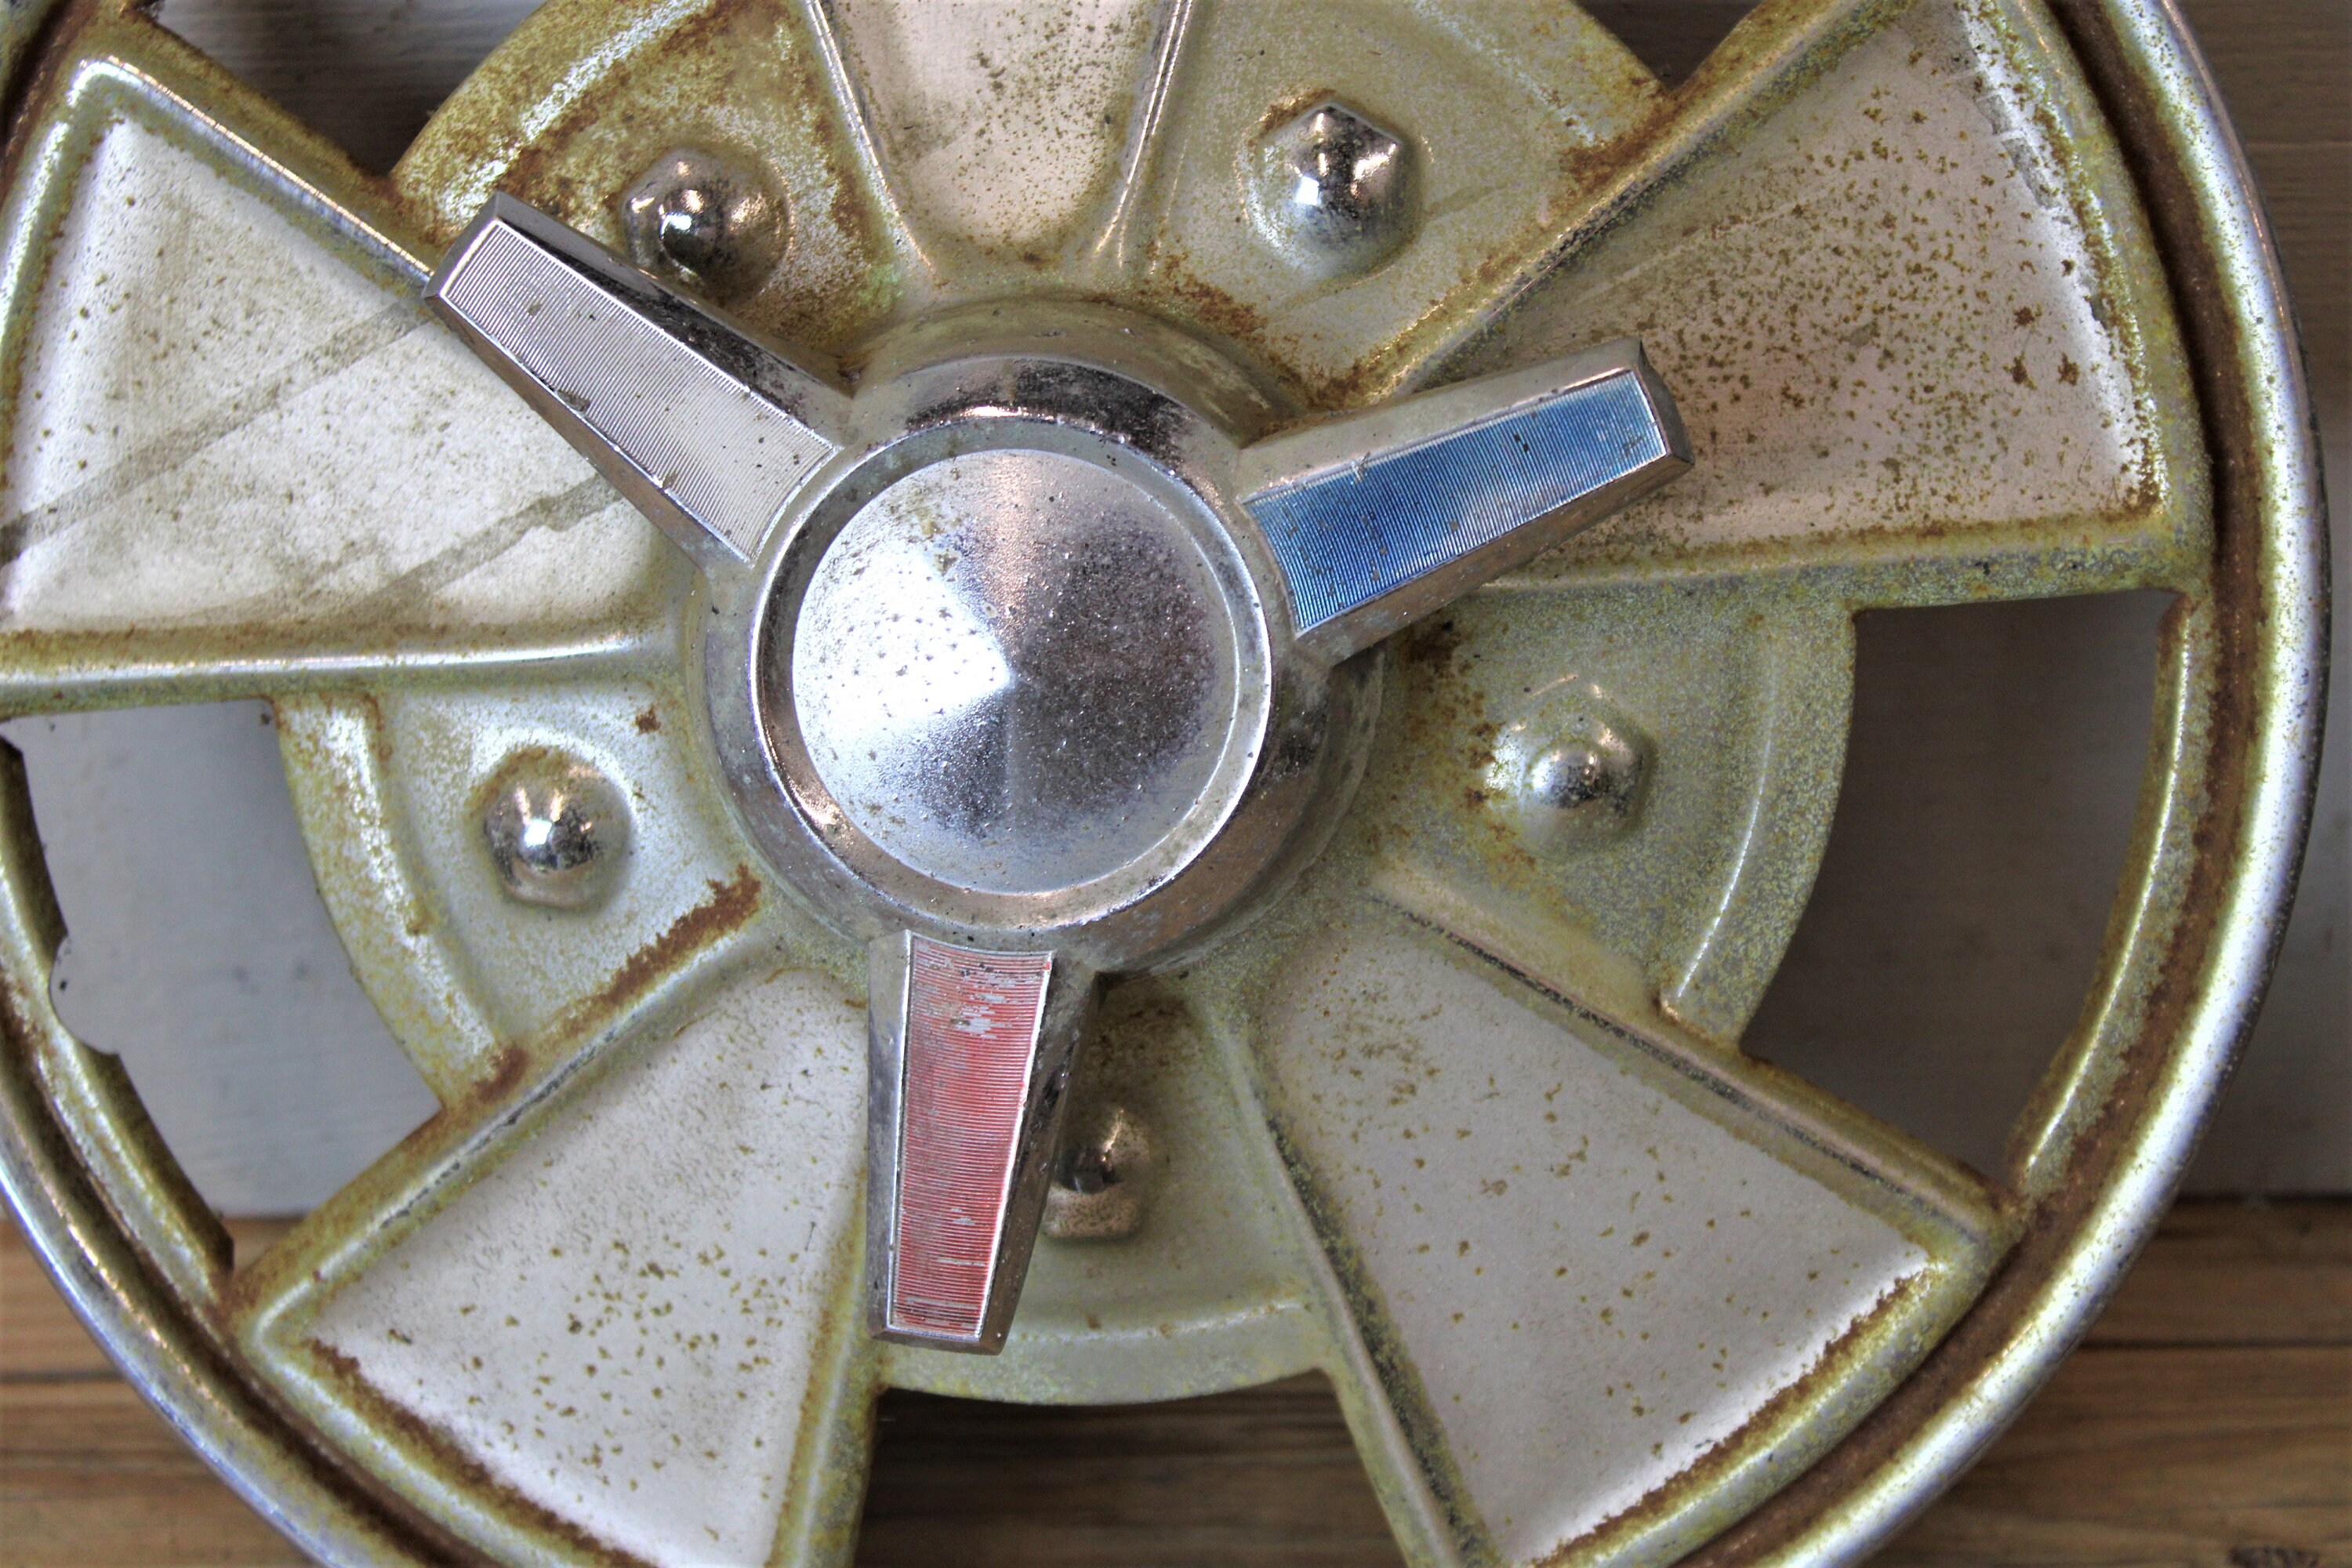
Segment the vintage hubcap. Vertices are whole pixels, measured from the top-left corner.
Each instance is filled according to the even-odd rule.
[[[1850,1562],[1957,1470],[2073,1342],[2169,1191],[2258,994],[2304,823],[2321,640],[2311,430],[2259,220],[2168,8],[2147,0],[1781,0],[1671,89],[1580,8],[1522,30],[1475,3],[933,5],[550,1],[378,183],[199,63],[139,7],[66,5],[0,30],[16,108],[0,289],[0,715],[267,696],[322,894],[371,998],[439,1109],[259,1258],[233,1258],[123,1076],[50,1005],[61,931],[23,791],[0,788],[0,1181],[76,1302],[177,1424],[321,1559],[821,1563],[845,1552],[880,1388],[1097,1403],[1177,1397],[1315,1369],[1332,1379],[1409,1557],[1437,1563]],[[1839,792],[1858,611],[2153,588],[2172,593],[2145,803],[2093,997],[1991,1169],[1973,1170],[1740,1048],[1811,888]]]

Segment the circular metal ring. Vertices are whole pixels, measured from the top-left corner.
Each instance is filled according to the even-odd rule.
[[[1454,1016],[1486,1020],[1502,1051],[1526,1018],[1567,1030],[1624,1073],[1717,1084],[1723,1114],[1759,1118],[1740,1146],[1811,1175],[1846,1157],[1901,1168],[1897,1196],[1870,1198],[1906,1242],[1951,1260],[1892,1293],[1933,1347],[1911,1361],[1857,1315],[1854,1355],[1755,1418],[1793,1434],[1800,1472],[1776,1470],[1726,1435],[1719,1456],[1586,1523],[1574,1550],[1595,1561],[1853,1561],[1885,1540],[1994,1437],[2091,1321],[2168,1199],[2249,1026],[2288,910],[2315,775],[2325,679],[2324,537],[2315,443],[2283,286],[2248,174],[2177,12],[2162,0],[1918,6],[1958,18],[1930,41],[2028,66],[2021,99],[2047,114],[2042,131],[1980,100],[2023,206],[2057,214],[2071,198],[2066,171],[2038,162],[2055,136],[2110,176],[2095,214],[2118,255],[2147,255],[2154,273],[2103,278],[2085,318],[2130,300],[2139,360],[2112,373],[2170,374],[2160,361],[2176,343],[2189,379],[2140,438],[2176,465],[2162,477],[2188,522],[2103,554],[2093,531],[2011,543],[1864,542],[1825,566],[1799,534],[1733,557],[1669,519],[1503,584],[1447,624],[1413,635],[1380,680],[1390,706],[1350,823],[1277,868],[1299,889],[1269,912],[1240,953],[1135,988],[1105,1025],[1113,1060],[1163,1100],[1147,1108],[1154,1160],[1152,1204],[1190,1213],[1186,1174],[1238,1148],[1279,1154],[1243,1210],[1263,1199],[1307,1282],[1248,1311],[1188,1300],[1171,1334],[1093,1332],[1054,1276],[1030,1303],[1046,1331],[1016,1346],[1001,1367],[948,1365],[910,1353],[879,1361],[835,1334],[814,1353],[828,1367],[866,1369],[811,1397],[810,1464],[843,1465],[880,1382],[1031,1398],[1129,1398],[1242,1383],[1314,1363],[1340,1379],[1399,1530],[1418,1552],[1530,1556],[1437,1382],[1414,1292],[1438,1292],[1360,1202],[1314,1117],[1315,1093],[1346,1087],[1305,1047],[1248,1044],[1311,1011],[1353,1004],[1301,988],[1353,963],[1330,940],[1378,930],[1376,958],[1431,966]],[[1596,733],[1579,708],[1496,714],[1485,669],[1591,708],[1624,700],[1583,671],[1548,668],[1538,650],[1558,623],[1510,627],[1568,582],[1582,625],[1638,635],[1634,588],[1667,583],[1694,621],[1720,611],[1719,664],[1785,699],[1775,743],[1804,732],[1804,685],[1848,648],[1847,618],[1858,604],[1929,601],[1965,576],[1971,594],[2158,585],[2179,595],[2167,626],[2149,785],[2108,949],[2077,1034],[2021,1125],[1997,1182],[1905,1164],[1831,1109],[1737,1062],[1736,1037],[1801,902],[1825,808],[1790,828],[1793,894],[1732,875],[1669,973],[1591,955],[1630,938],[1552,938],[1542,858],[1495,851],[1496,904],[1475,908],[1448,879],[1449,833],[1488,832],[1492,742],[1513,722],[1530,736]],[[452,1440],[360,1378],[330,1387],[338,1355],[323,1314],[360,1245],[332,1246],[336,1225],[398,1234],[367,1247],[403,1246],[489,1179],[462,1164],[488,1126],[551,1131],[563,1107],[654,1068],[613,1043],[669,1037],[741,973],[841,974],[855,957],[825,946],[770,897],[751,860],[733,868],[724,810],[639,811],[629,877],[581,918],[651,932],[602,1001],[492,1040],[478,1056],[419,1057],[447,1109],[414,1141],[417,1169],[373,1177],[309,1222],[299,1247],[255,1269],[231,1269],[224,1233],[152,1135],[120,1068],[72,1040],[47,1005],[47,977],[62,934],[19,771],[0,803],[0,1177],[27,1237],[129,1377],[266,1518],[329,1562],[436,1561],[458,1552],[590,1556],[613,1545],[544,1500],[464,1496]],[[1249,142],[1213,144],[1188,105],[1223,104],[1217,82],[1184,68],[1186,6],[1154,37],[1167,68],[1148,79],[1139,143],[1165,148],[1164,184],[1118,195],[1084,252],[1032,260],[1025,214],[1060,189],[1051,170],[982,169],[1023,189],[1003,211],[959,206],[961,175],[919,168],[884,125],[847,137],[872,185],[790,183],[785,257],[733,305],[756,323],[853,360],[883,318],[919,286],[845,327],[818,299],[852,299],[835,246],[871,226],[908,236],[888,265],[965,300],[1138,279],[1119,307],[1175,319],[1322,411],[1374,401],[1506,362],[1562,257],[1601,253],[1774,113],[1899,23],[1906,7],[1838,3],[1777,12],[1652,119],[1623,111],[1557,163],[1573,169],[1582,215],[1511,266],[1479,272],[1473,302],[1326,353],[1348,331],[1345,289],[1410,290],[1423,247],[1448,243],[1445,153],[1465,134],[1402,78],[1297,81],[1250,106],[1244,130],[1328,99],[1362,103],[1359,120],[1413,149],[1421,197],[1411,237],[1371,262],[1316,258],[1316,278],[1268,280],[1255,304],[1211,281],[1223,237],[1200,226],[1240,198]],[[661,150],[596,143],[599,105],[710,90],[703,56],[678,55],[678,77],[625,70],[627,49],[575,77],[550,73],[636,25],[632,7],[565,0],[530,22],[441,113],[389,194],[362,184],[332,157],[143,19],[92,4],[11,19],[1,43],[17,118],[8,220],[7,370],[17,386],[46,348],[45,289],[75,281],[55,237],[93,246],[76,197],[87,170],[139,172],[115,136],[151,138],[172,193],[215,183],[239,223],[283,222],[373,289],[415,289],[424,263],[495,189],[545,180],[539,200],[608,163],[614,178],[580,184],[566,218],[623,237],[608,198]],[[12,713],[226,692],[282,699],[298,793],[342,788],[389,845],[444,830],[397,818],[370,746],[407,757],[403,725],[462,683],[447,629],[397,596],[369,600],[384,637],[299,657],[266,636],[216,635],[229,612],[129,629],[83,613],[35,554],[65,513],[28,506],[0,626],[0,706]],[[533,722],[592,729],[617,693],[676,695],[645,674],[700,635],[699,621],[736,616],[747,632],[761,601],[703,593],[666,555],[643,570],[663,605],[688,605],[694,633],[662,619],[662,638],[533,640],[540,624],[493,638],[480,663],[551,689],[563,661],[594,692]],[[433,950],[394,942],[361,964],[407,1032],[465,1034],[459,1011],[433,1012]],[[1671,733],[1609,754],[1641,757],[1639,827],[1541,852],[1604,856],[1633,837],[1679,831]],[[741,759],[633,751],[626,712],[593,752],[643,783],[693,795]],[[322,874],[346,928],[396,932],[404,870]],[[1752,644],[1743,631],[1770,584],[1823,572],[1833,584]],[[797,1531],[782,1550],[817,1557],[841,1531],[824,1497],[780,1508]],[[796,80],[851,80],[863,59],[856,37],[817,38]],[[340,341],[356,357],[408,340],[412,317],[360,313]],[[1503,1300],[1513,1252],[1465,1226],[1460,1255]],[[1439,848],[1416,860],[1362,832],[1409,816]],[[1152,1077],[1169,1058],[1228,1065],[1231,1083]],[[1515,1166],[1473,1194],[1525,1202],[1537,1179]],[[1448,758],[1446,816],[1409,760]],[[1451,1091],[1400,1074],[1381,1094],[1426,1104]],[[355,668],[401,688],[369,718]],[[1265,1110],[1277,1129],[1262,1145],[1237,1142],[1240,1118]],[[1264,238],[1234,212],[1234,251],[1265,264]],[[478,844],[481,817],[465,789],[448,820]],[[803,89],[780,88],[778,125],[812,110]],[[759,1006],[816,1008],[801,991],[758,992]],[[643,606],[625,595],[586,608],[618,623]],[[1191,237],[1201,253],[1180,265],[1155,235]],[[1368,1110],[1351,1125],[1370,1144],[1391,1126]],[[674,869],[702,901],[664,905]],[[1591,59],[1621,64],[1610,44],[1580,36]],[[2065,357],[2047,377],[2107,373]],[[656,51],[672,36],[639,29],[633,47]],[[1475,970],[1444,969],[1455,948],[1476,955]]]

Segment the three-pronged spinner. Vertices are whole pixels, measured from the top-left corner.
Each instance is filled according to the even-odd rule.
[[[1151,322],[1075,305],[924,322],[874,353],[854,396],[830,368],[776,350],[530,207],[499,197],[447,256],[430,293],[470,343],[696,560],[709,581],[702,678],[710,734],[741,820],[790,885],[870,950],[869,1311],[875,1333],[912,1343],[990,1352],[1003,1345],[1038,1226],[1067,1078],[1099,975],[1162,963],[1227,928],[1316,849],[1358,773],[1374,709],[1365,649],[1674,477],[1690,459],[1670,398],[1631,341],[1303,426],[1214,353]]]

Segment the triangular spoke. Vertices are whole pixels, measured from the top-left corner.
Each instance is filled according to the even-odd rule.
[[[468,670],[626,663],[663,618],[680,567],[629,505],[421,309],[419,260],[333,185],[324,155],[307,177],[259,151],[300,138],[284,124],[237,129],[168,75],[173,50],[158,32],[137,68],[101,57],[77,64],[40,135],[42,175],[19,186],[8,223],[21,247],[10,258],[11,457],[0,483],[0,644],[10,668],[0,705],[13,710],[205,698],[467,675]]]
[[[736,989],[679,1026],[642,1026],[625,1047],[501,1104],[473,1128],[431,1124],[239,1278],[234,1303],[246,1351],[308,1417],[370,1462],[380,1479],[480,1549],[503,1557],[571,1556],[594,1546],[656,1562],[765,1562],[779,1526],[806,1535],[837,1484],[826,1465],[864,1466],[867,1381],[856,1314],[864,1085],[864,1017],[832,978],[789,971]],[[490,1476],[511,1502],[494,1510],[467,1479]]]
[[[1290,955],[1258,1018],[1272,1111],[1419,1471],[1445,1507],[1465,1555],[1511,1561],[1653,1562],[1686,1552],[1837,1439],[1973,1300],[2004,1242],[1991,1197],[1974,1179],[1758,1064],[1590,1011],[1502,958],[1427,928],[1370,914]]]
[[[1564,266],[1655,204],[1693,172],[1742,143],[1792,100],[1806,95],[1857,46],[1874,39],[1907,0],[1767,0],[1738,23],[1688,79],[1673,90],[1642,100],[1643,112],[1610,131],[1593,154],[1570,165],[1567,184],[1538,229],[1508,236],[1425,326],[1383,363],[1382,389],[1422,384],[1447,374],[1452,362]]]
[[[1857,44],[1765,115],[1725,134],[1605,226],[1574,238],[1492,307],[1441,370],[1448,377],[1537,361],[1603,332],[1638,333],[1681,408],[1694,445],[1693,474],[1537,565],[1521,582],[1816,567],[1850,604],[1918,604],[2189,584],[2207,556],[2206,479],[2197,415],[2157,262],[2121,161],[2062,45],[2008,5],[1929,0]]]
[[[1185,0],[1092,0],[1068,15],[1008,5],[941,6],[898,0],[814,0],[812,10],[835,55],[908,245],[939,286],[950,292],[986,293],[1003,279],[1054,262],[1075,264],[1119,219],[1137,154],[1154,120],[1164,59],[1182,31]]]

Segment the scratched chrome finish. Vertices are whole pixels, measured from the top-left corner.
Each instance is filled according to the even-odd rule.
[[[646,276],[621,268],[598,247],[512,199],[499,196],[446,257],[427,296],[487,361],[699,563],[720,568],[751,555],[774,512],[837,445],[828,434],[839,398],[813,376]]]
[[[1161,500],[1116,469],[1056,453],[1002,448],[943,459],[895,480],[863,508],[827,548],[808,587],[791,649],[791,700],[817,773],[856,826],[894,858],[961,887],[994,893],[1034,894],[1094,881],[1133,862],[1181,826],[1208,785],[1241,710],[1235,634],[1213,571],[1192,531]]]
[[[1196,891],[1211,872],[1259,897],[1353,767],[1270,769],[1278,707],[1345,703],[1337,663],[1670,479],[1688,463],[1671,398],[1631,342],[1409,399],[1370,415],[1240,446],[1183,400],[1184,376],[1096,365],[1051,331],[1021,360],[955,358],[866,386],[844,412],[842,460],[753,389],[791,374],[646,276],[631,277],[590,240],[510,198],[496,198],[444,265],[433,292],[488,357],[615,473],[662,473],[655,501],[747,553],[763,531],[759,503],[782,505],[774,541],[739,581],[716,569],[705,662],[720,701],[712,722],[742,810],[782,874],[852,933],[912,943],[906,993],[876,993],[873,1017],[907,1016],[904,1092],[877,1088],[871,1162],[899,1173],[869,1210],[876,1331],[970,1351],[1002,1347],[1042,1212],[1052,1140],[1014,1115],[1023,1095],[1051,1107],[1071,1041],[991,1023],[968,1038],[940,1023],[939,1005],[1013,973],[969,960],[961,993],[944,985],[940,939],[1093,969],[1150,968],[1247,911]],[[789,469],[750,450],[722,414],[674,387],[681,368],[757,412],[753,443],[786,435]],[[733,345],[744,386],[680,343]],[[958,1040],[985,1059],[961,1078],[942,1066]],[[985,1205],[970,1184],[982,1167],[1003,1176]],[[1324,789],[1292,788],[1279,772],[1319,772]],[[747,476],[749,502],[715,487]]]
[[[1319,1367],[1331,1377],[1412,1561],[1847,1563],[1881,1542],[2023,1403],[2110,1289],[2175,1180],[2258,996],[2306,816],[2324,636],[2315,460],[2285,305],[2242,168],[2178,21],[2158,3],[1821,0],[1765,8],[1671,98],[1572,7],[1545,32],[1498,37],[1494,7],[1220,5],[667,7],[556,0],[450,104],[388,184],[372,184],[132,15],[22,10],[0,32],[23,94],[7,234],[7,384],[106,419],[12,421],[0,686],[12,710],[235,691],[277,695],[321,882],[362,972],[446,1110],[262,1259],[239,1261],[142,1123],[134,1093],[44,1006],[58,930],[22,791],[0,795],[0,954],[8,983],[0,1174],[36,1247],[139,1383],[268,1516],[324,1561],[839,1561],[882,1384],[1023,1400],[1163,1398]],[[709,781],[770,767],[751,668],[759,574],[710,545],[706,580],[638,544],[644,524],[415,309],[429,258],[505,188],[615,244],[619,195],[714,105],[790,185],[792,254],[733,304],[767,333],[857,363],[874,443],[1019,404],[997,369],[1085,361],[1071,287],[1107,301],[1103,339],[1180,339],[1148,372],[1102,343],[1088,353],[1199,416],[1153,462],[1216,516],[1267,638],[1269,758],[1297,763],[1281,810],[1247,793],[1228,830],[1273,828],[1296,883],[1213,834],[1186,896],[1259,924],[1104,993],[1087,1062],[1171,1151],[1147,1222],[1127,1240],[1040,1244],[1002,1357],[865,1344],[854,1329],[862,1052],[897,1026],[842,988],[878,902],[811,879],[793,900],[752,796]],[[2099,986],[1997,1183],[1983,1184],[1738,1057],[1735,1037],[1803,896],[1834,781],[1855,606],[2157,585],[2178,591],[2147,801]],[[1214,449],[1637,331],[1685,404],[1698,470],[1673,491],[1454,605],[1330,700],[1288,629],[1288,589]],[[1415,235],[1378,267],[1306,288],[1246,216],[1246,151],[1311,82],[1428,150]],[[643,794],[633,873],[593,912],[518,909],[481,854],[478,781],[526,744],[569,747]],[[1628,828],[1527,857],[1487,771],[1508,724],[1540,749],[1588,697],[1641,719],[1658,786]],[[1146,450],[1153,426],[1075,395],[1049,421]],[[1676,1205],[1654,1231],[1578,1226],[1670,1177]],[[1005,922],[948,898],[917,935],[946,942]],[[1585,1313],[1556,1281],[1608,1277],[1643,1304]],[[1265,406],[1210,388],[1212,359],[1249,367]],[[228,335],[188,331],[195,300],[260,325]],[[679,1380],[631,1401],[632,1345]],[[1534,798],[1565,802],[1581,773],[1559,752]],[[974,347],[996,310],[1025,321],[993,359]],[[942,400],[922,373],[961,353],[972,372]],[[1679,1402],[1624,1398],[1631,1367]],[[677,647],[731,651],[680,678]]]
[[[868,384],[853,413],[870,436],[801,495],[740,584],[716,586],[701,647],[712,731],[737,811],[767,858],[817,910],[861,941],[905,928],[982,948],[1052,947],[1098,971],[1129,970],[1241,916],[1267,890],[1285,846],[1313,827],[1315,805],[1344,793],[1360,752],[1363,673],[1335,674],[1287,648],[1279,610],[1214,501],[1213,476],[1230,448],[1213,426],[1147,381],[1148,367],[1115,370],[1046,358],[1033,345],[952,357]]]
[[[1336,659],[1369,646],[1653,490],[1690,467],[1690,447],[1671,397],[1635,344],[1623,342],[1523,372],[1464,384],[1263,445],[1245,455],[1246,508],[1280,561],[1302,642]]]
[[[1294,661],[1340,661],[1670,479],[1688,465],[1672,399],[1632,343],[1617,344],[1261,441],[1244,449],[1170,392],[1186,378],[1087,363],[1046,333],[1024,357],[950,361],[867,387],[846,407],[717,320],[546,216],[500,195],[454,249],[432,291],[481,353],[611,474],[660,479],[648,514],[701,522],[672,532],[709,567],[712,537],[738,551],[771,536],[747,583],[713,590],[733,605],[707,639],[722,758],[752,751],[730,694],[750,681],[762,768],[735,769],[740,802],[755,825],[777,819],[780,795],[798,817],[776,863],[817,904],[839,903],[845,882],[803,848],[839,861],[869,921],[941,921],[1039,940],[1109,917],[1181,876],[1275,784],[1258,770],[1284,690],[1319,683]],[[1096,963],[1129,968],[1158,961],[1232,912],[1214,904],[1149,928]],[[682,370],[754,412],[751,446],[778,435],[784,461],[745,449],[740,433],[664,379]],[[782,412],[782,402],[824,407],[852,449],[826,466],[833,446]],[[1284,830],[1248,832],[1244,880],[1276,860],[1301,813]],[[742,384],[724,382],[710,344],[734,358]],[[785,506],[772,532],[761,507]]]
[[[1514,803],[1521,833],[1538,853],[1555,853],[1605,840],[1634,826],[1652,784],[1653,748],[1627,720],[1596,702],[1587,702],[1562,719],[1521,720],[1506,726],[1497,736],[1486,778],[1496,797]]]
[[[880,1331],[955,1339],[978,1338],[1000,1263],[998,1242],[1016,1168],[1013,1158],[1052,962],[1049,954],[982,954],[909,937],[898,1189],[891,1203],[897,1229],[888,1245],[869,1249],[889,1267]]]
[[[985,331],[1014,341],[995,353],[963,342],[887,352],[851,405],[853,445],[793,498],[748,576],[716,579],[703,647],[713,736],[744,821],[779,871],[846,931],[877,941],[1050,954],[1073,975],[1161,965],[1253,916],[1326,832],[1362,763],[1356,650],[1675,472],[1671,403],[1627,347],[1411,400],[1376,415],[1248,444],[1199,412],[1220,399],[1145,322],[1107,317],[1094,351],[1066,325],[1045,325],[1026,339],[992,316]],[[1302,597],[1252,503],[1233,499],[1252,476],[1286,475],[1314,493],[1318,465],[1360,458],[1373,474],[1464,467],[1453,443],[1510,440],[1522,426],[1533,437],[1513,488],[1472,494],[1424,477],[1412,521],[1433,530],[1452,516],[1465,546],[1449,560],[1416,559],[1401,585],[1300,634],[1285,610]],[[988,1243],[971,1319],[904,1317],[890,1289],[935,1145],[877,1064],[869,1162],[901,1177],[874,1190],[869,1209],[870,1314],[884,1336],[971,1351],[1001,1347],[1042,1215],[1052,1139],[1006,1121],[989,1124],[1015,1200],[971,1233]],[[1601,447],[1560,437],[1561,408],[1620,384],[1630,388]],[[1039,1036],[1022,1080],[1045,1096],[1071,1043]],[[870,999],[877,1031],[905,1007],[896,991]]]

